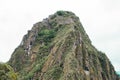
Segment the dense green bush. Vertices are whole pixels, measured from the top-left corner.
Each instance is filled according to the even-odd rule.
[[[61,10],[56,12],[58,16],[62,16],[66,17],[69,16],[74,17],[72,16],[76,14],[73,13],[68,11],[63,11]]]
[[[51,79],[53,80],[58,80],[60,77],[62,73],[62,67],[61,67],[57,65],[58,66],[55,66],[47,72],[46,80],[47,79],[53,78]]]
[[[15,72],[14,74],[14,70],[12,69],[13,68],[8,65],[4,63],[0,63],[0,80],[17,80],[17,76]]]
[[[39,40],[41,40],[46,43],[50,42],[53,37],[54,39],[55,35],[55,31],[52,29],[44,29],[42,30],[38,33],[39,37],[38,35]]]
[[[56,80],[60,78],[60,74],[62,73],[62,68],[58,66],[58,67],[53,68],[53,71],[51,75],[52,75],[54,80]]]
[[[64,11],[57,11],[57,14],[60,16],[62,16],[66,14]]]

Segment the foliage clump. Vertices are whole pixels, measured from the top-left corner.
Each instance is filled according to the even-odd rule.
[[[41,30],[38,34],[38,36],[39,40],[44,42],[47,43],[51,41],[51,39],[55,37],[55,31],[52,29],[45,29]]]
[[[49,70],[48,70],[46,78],[48,79],[52,78],[52,80],[58,80],[60,77],[62,73],[62,67],[61,67],[57,65],[55,66]]]
[[[17,75],[12,68],[12,67],[4,63],[0,63],[0,80],[17,80]]]
[[[56,12],[58,16],[65,16],[63,17],[67,16],[66,17],[68,16],[75,15],[75,14],[69,11],[63,11],[61,10]]]
[[[57,13],[60,17],[61,16],[65,15],[65,12],[63,11],[57,11]]]

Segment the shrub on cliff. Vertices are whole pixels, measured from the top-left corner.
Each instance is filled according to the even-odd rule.
[[[4,63],[0,63],[0,80],[17,80],[17,76],[13,69],[11,68],[12,67]]]

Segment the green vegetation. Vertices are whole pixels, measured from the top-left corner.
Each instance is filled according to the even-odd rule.
[[[46,79],[47,80],[52,78],[52,80],[58,80],[60,77],[62,73],[62,67],[61,67],[57,65],[53,67],[49,70],[48,71],[46,74],[47,75],[46,77],[45,75]]]
[[[27,72],[22,72],[26,75],[22,75],[22,79],[25,80],[33,79],[36,74],[36,73],[40,73],[42,68],[43,68],[43,66],[46,60],[46,56],[48,55],[41,55],[40,53],[38,54],[37,55],[36,62],[32,65],[32,69],[26,73]],[[43,52],[43,54],[44,54],[44,53]],[[45,54],[46,54],[46,53],[45,52]]]
[[[36,24],[35,25],[28,33],[25,37],[25,39],[23,45],[18,47],[14,52],[9,62],[8,62],[14,69],[19,74],[18,79],[21,80],[95,80],[99,79],[104,80],[116,80],[118,79],[113,79],[117,76],[112,65],[105,54],[103,53],[98,51],[92,44],[81,23],[79,22],[79,18],[72,13],[67,11],[57,11],[56,13],[48,18],[44,19],[44,21]],[[1,68],[1,64],[0,67],[0,80],[17,80],[16,75],[12,69]],[[26,53],[29,49],[30,54]],[[10,66],[6,67],[9,68],[9,67]]]
[[[61,11],[57,11],[56,14],[60,16],[64,16],[64,17],[76,15],[73,13],[68,11],[64,11],[60,10]]]
[[[17,80],[17,75],[10,66],[4,63],[0,63],[0,80]]]
[[[55,31],[52,29],[43,29],[39,31],[38,35],[37,39],[38,37],[38,40],[46,43],[49,43],[52,39],[53,38],[55,37]]]
[[[100,52],[99,51],[99,55],[97,56],[99,56],[99,60],[102,68],[103,70],[103,74],[105,74],[103,75],[108,74],[107,67],[106,55],[104,53]],[[108,78],[108,75],[107,76]]]
[[[39,52],[39,57],[43,58],[41,57],[46,56],[47,56],[49,51],[50,51],[51,46],[52,48],[52,43],[51,43],[56,34],[56,31],[53,29],[44,29],[43,27],[43,29],[39,31],[37,39],[37,42],[41,42],[43,45],[40,47]]]
[[[33,78],[34,77],[36,73],[41,72],[41,70],[43,66],[44,62],[45,64],[46,58],[47,57],[49,52],[50,52],[50,48],[52,47],[52,43],[51,42],[55,36],[55,32],[56,33],[54,29],[47,29],[43,27],[38,33],[38,34],[35,44],[40,44],[38,43],[44,44],[40,46],[39,51],[36,58],[36,62],[34,63],[32,68],[31,71],[26,74],[27,75],[23,77],[24,80],[28,80]]]
[[[66,14],[64,11],[57,11],[57,14],[60,16],[62,16]]]
[[[24,49],[25,48],[19,47],[14,51],[14,56],[13,54],[11,59],[15,59],[15,61],[11,63],[11,61],[8,63],[12,65],[10,66],[14,66],[14,68],[18,71],[22,69],[24,68],[22,67],[26,64],[23,63],[25,63],[24,59],[25,61],[26,57]],[[15,64],[17,65],[14,65]]]

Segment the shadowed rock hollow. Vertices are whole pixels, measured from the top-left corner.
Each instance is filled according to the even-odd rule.
[[[118,77],[115,72],[114,68],[105,54],[100,51],[97,50],[92,44],[82,25],[79,20],[79,19],[74,13],[66,11],[57,11],[55,14],[51,15],[47,18],[42,21],[35,24],[34,25],[31,30],[29,30],[27,34],[23,37],[23,39],[21,43],[15,50],[11,57],[11,58],[8,63],[13,67],[15,71],[19,73],[19,80],[119,80]]]

